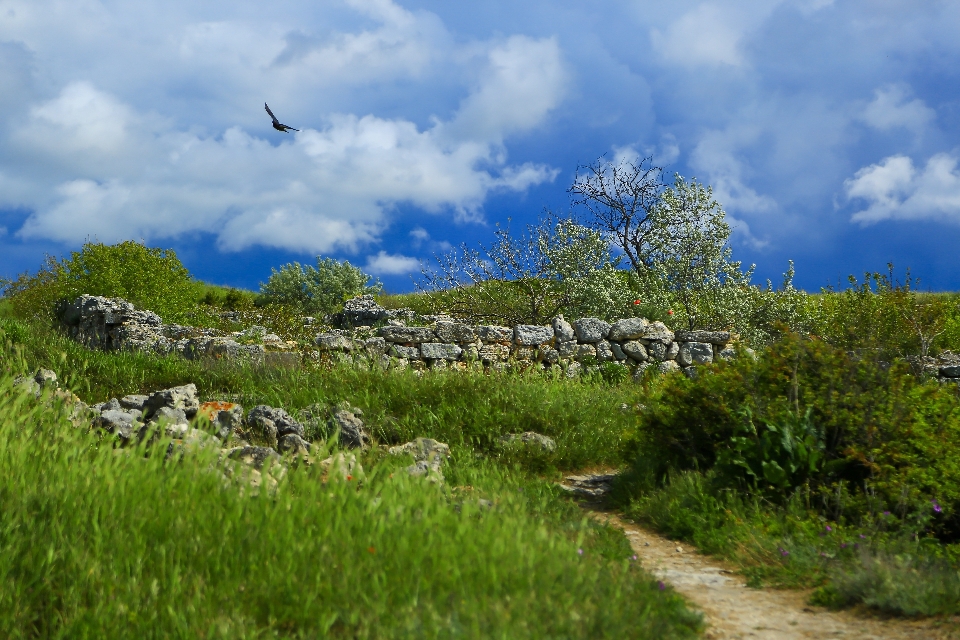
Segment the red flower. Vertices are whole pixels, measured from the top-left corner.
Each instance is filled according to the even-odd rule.
[[[375,555],[376,551],[375,547],[371,546],[366,550],[370,553]]]
[[[346,480],[351,481],[353,478],[353,476],[351,475],[347,475],[346,478]]]
[[[640,299],[636,299],[633,304],[636,305],[642,304]]]
[[[674,313],[675,312],[671,309],[672,310],[668,310],[668,315],[673,315]]]

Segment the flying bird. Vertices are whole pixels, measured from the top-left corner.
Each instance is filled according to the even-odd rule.
[[[272,124],[275,129],[281,132],[286,132],[290,130],[294,131],[298,131],[300,130],[280,123],[267,104],[265,102],[265,109],[272,119],[273,123]]]

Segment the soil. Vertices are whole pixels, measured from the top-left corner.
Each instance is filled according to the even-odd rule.
[[[832,611],[807,604],[810,590],[755,589],[747,587],[733,566],[725,565],[722,561],[699,554],[696,549],[687,544],[672,541],[635,524],[624,521],[614,513],[602,511],[594,505],[584,504],[594,517],[623,530],[643,566],[688,599],[692,605],[703,612],[707,626],[704,637],[712,640],[729,639],[778,640],[837,638],[854,639],[935,640],[960,637],[957,624],[951,621],[923,619],[882,618],[866,610]]]

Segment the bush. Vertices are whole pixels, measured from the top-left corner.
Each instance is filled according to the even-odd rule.
[[[59,261],[50,256],[35,276],[24,274],[14,281],[6,283],[5,294],[10,300],[15,315],[21,318],[34,318],[49,322],[54,319],[56,303],[62,300],[70,300],[82,294],[124,298],[138,308],[152,310],[169,322],[182,321],[196,303],[201,288],[181,263],[173,250],[147,247],[134,241],[126,241],[118,244],[85,243],[79,252],[73,252],[70,258]]]
[[[667,378],[648,403],[639,432],[635,473],[660,484],[671,470],[709,470],[715,467],[722,486],[755,486],[770,498],[784,498],[800,486],[809,487],[815,497],[814,508],[832,519],[864,517],[886,509],[904,520],[935,512],[928,529],[947,540],[960,534],[960,452],[954,444],[960,439],[960,406],[955,389],[916,379],[903,364],[888,366],[867,357],[856,358],[821,341],[791,335],[766,349],[757,360],[741,356],[736,362],[705,367],[695,381],[679,376]]]
[[[267,283],[261,283],[259,300],[261,304],[280,304],[294,307],[305,313],[319,316],[336,312],[346,300],[361,294],[377,294],[383,289],[379,281],[369,284],[371,277],[347,261],[340,262],[331,258],[318,258],[316,267],[300,265],[296,262],[285,265],[278,270],[274,269]]]

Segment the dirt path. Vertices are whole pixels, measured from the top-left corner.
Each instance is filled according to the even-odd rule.
[[[581,503],[594,517],[623,530],[644,568],[672,586],[704,613],[708,626],[704,637],[711,639],[791,640],[833,638],[856,639],[931,640],[960,638],[955,625],[926,620],[885,619],[866,613],[851,611],[835,612],[806,604],[810,591],[796,590],[753,589],[747,587],[732,566],[726,566],[722,561],[701,555],[692,546],[667,539],[640,526],[621,520],[616,514],[599,509],[593,501]],[[568,478],[566,489],[571,490],[571,484],[580,488],[573,492],[585,498],[596,497],[603,492],[605,482],[610,476],[595,475]]]

